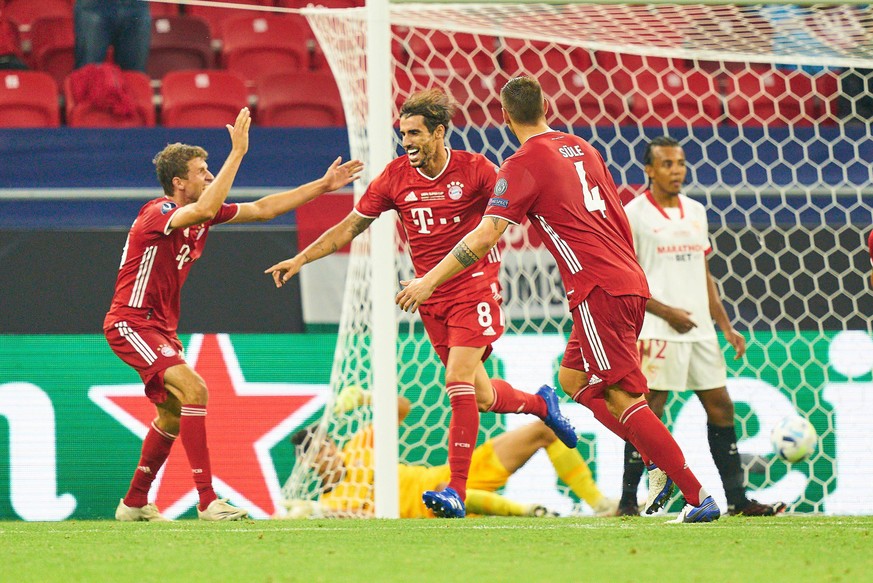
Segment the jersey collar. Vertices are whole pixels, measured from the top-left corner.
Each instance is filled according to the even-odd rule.
[[[660,206],[654,198],[650,190],[648,188],[644,194],[648,200],[659,212],[665,219],[671,220],[671,218],[666,212],[663,207]],[[680,213],[680,219],[684,219],[684,206],[683,208],[681,197],[678,200],[678,206]]]
[[[418,167],[414,169],[423,177],[428,180],[435,181],[445,172],[449,165],[451,161],[451,157],[452,151],[450,148],[446,147],[447,158],[446,162],[444,166],[436,176],[431,177],[423,173]]]

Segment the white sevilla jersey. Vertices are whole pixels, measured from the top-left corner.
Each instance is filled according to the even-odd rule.
[[[650,194],[647,190],[624,207],[631,226],[637,258],[647,277],[652,298],[664,304],[691,312],[691,318],[698,325],[686,334],[677,333],[665,320],[646,312],[640,339],[660,339],[674,341],[693,341],[715,337],[715,329],[710,315],[705,264],[707,255],[712,249],[709,241],[706,211],[702,204],[680,194],[678,208],[661,208]]]

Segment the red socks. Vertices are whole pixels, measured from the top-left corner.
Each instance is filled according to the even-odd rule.
[[[615,418],[608,409],[605,399],[602,397],[592,397],[593,393],[584,389],[575,394],[572,398],[577,402],[590,409],[597,420],[623,440],[631,443],[638,450],[645,465],[649,465],[653,462],[646,453],[645,446],[639,445],[629,433],[625,425]]]
[[[157,474],[169,455],[176,436],[159,429],[153,421],[143,442],[141,457],[124,500],[125,505],[132,508],[140,508],[148,504],[148,492]]]
[[[451,417],[449,429],[448,460],[451,476],[448,486],[454,489],[462,500],[466,500],[466,486],[472,454],[478,438],[479,416],[474,387],[468,383],[456,382],[447,384],[447,392],[449,396],[451,407]]]
[[[212,486],[212,478],[205,423],[206,417],[206,405],[183,404],[181,410],[180,433],[182,442],[191,467],[195,484],[199,494],[199,508],[202,512],[211,502],[217,498]]]
[[[686,502],[694,506],[699,506],[703,495],[703,488],[695,476],[687,466],[683,453],[673,437],[661,421],[657,418],[644,401],[640,401],[626,409],[619,420],[626,428],[631,441],[634,445],[641,444],[646,452],[654,454],[651,460],[673,480],[682,492],[685,498]]]
[[[513,387],[507,382],[501,379],[491,379],[491,383],[494,395],[494,399],[488,411],[499,413],[523,413],[532,414],[542,419],[547,416],[547,408],[543,399],[537,395],[518,390]]]

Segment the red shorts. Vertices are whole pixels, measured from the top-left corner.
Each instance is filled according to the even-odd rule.
[[[647,381],[640,369],[640,359],[637,343],[645,312],[646,298],[633,295],[613,296],[596,286],[586,299],[573,310],[573,329],[561,365],[576,370],[584,370],[589,378],[589,389],[601,394],[607,386],[617,386],[631,393],[648,393]]]
[[[502,299],[486,289],[478,297],[461,301],[449,301],[423,305],[418,309],[426,331],[433,346],[444,365],[447,365],[449,347],[486,347],[482,360],[486,360],[492,351],[491,344],[501,336],[504,330],[504,317],[500,306]]]
[[[167,398],[167,391],[164,385],[164,371],[170,367],[180,364],[185,364],[184,354],[182,345],[176,334],[166,332],[140,324],[126,321],[119,321],[106,327],[104,333],[112,350],[119,358],[138,372],[145,386],[145,394],[153,403],[163,403]]]

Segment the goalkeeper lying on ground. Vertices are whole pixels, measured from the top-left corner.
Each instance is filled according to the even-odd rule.
[[[513,516],[537,516],[550,514],[543,506],[517,503],[497,494],[497,490],[541,448],[545,449],[559,477],[599,515],[613,515],[618,501],[605,497],[596,486],[590,470],[577,450],[566,447],[543,422],[536,422],[502,434],[474,449],[468,480],[467,509],[471,514]],[[321,484],[319,501],[288,501],[289,517],[328,516],[365,516],[373,514],[373,427],[365,424],[341,449],[329,438],[319,439],[318,448],[314,452],[316,427],[301,430],[290,438],[297,448],[297,458],[310,460],[310,467],[319,475]],[[400,518],[434,517],[422,502],[422,491],[441,490],[448,483],[450,474],[448,465],[434,466],[399,464]],[[338,414],[369,403],[369,393],[356,386],[346,387],[338,396],[335,409]],[[405,397],[398,397],[398,416],[401,423],[410,410],[411,404]]]

